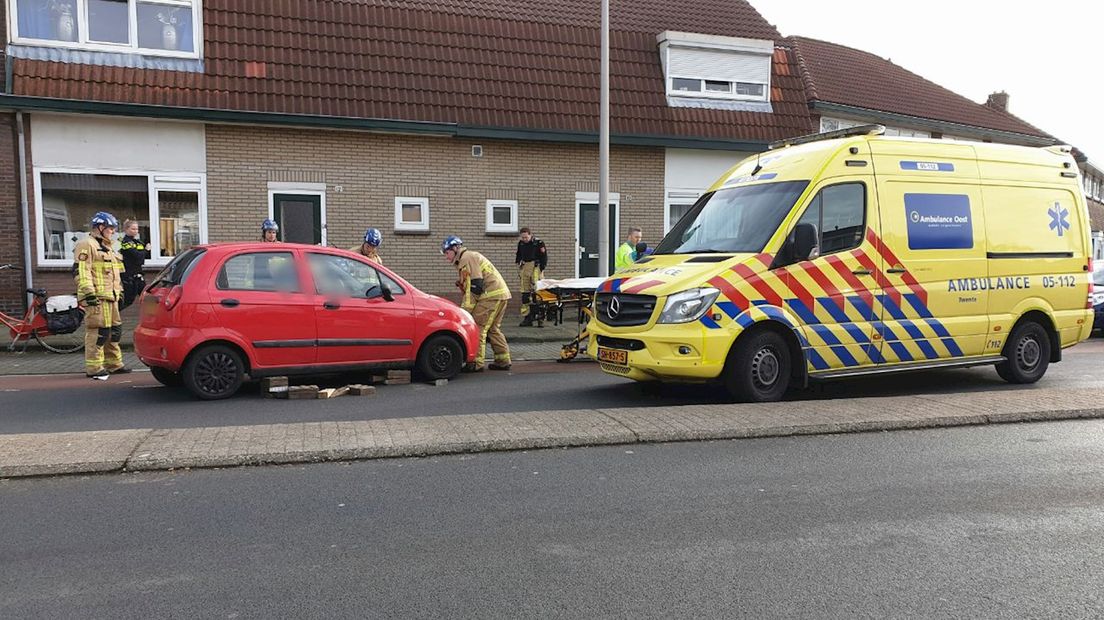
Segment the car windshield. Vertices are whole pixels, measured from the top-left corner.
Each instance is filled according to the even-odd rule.
[[[175,258],[158,274],[149,288],[168,287],[182,284],[185,280],[206,250],[198,248],[192,248],[182,253]]]
[[[705,194],[662,240],[656,250],[656,254],[730,253],[760,252],[808,185],[808,181],[789,181],[728,188]]]

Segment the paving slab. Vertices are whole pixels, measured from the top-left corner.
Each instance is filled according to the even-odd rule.
[[[146,436],[150,434],[151,429],[133,429],[128,430],[0,435],[0,478],[105,472],[121,470],[134,451]]]

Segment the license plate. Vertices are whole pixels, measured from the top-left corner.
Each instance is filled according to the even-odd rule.
[[[622,366],[627,366],[628,353],[627,351],[603,348],[598,348],[598,354],[597,356],[599,361],[606,362]]]

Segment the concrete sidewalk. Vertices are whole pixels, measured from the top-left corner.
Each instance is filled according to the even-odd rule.
[[[607,409],[445,416],[378,420],[179,429],[148,429],[63,433],[0,435],[0,477],[316,462],[559,447],[820,434],[1104,417],[1104,409],[1094,405],[1098,391],[1038,388],[1010,389],[994,392],[737,405],[700,405],[647,409]]]

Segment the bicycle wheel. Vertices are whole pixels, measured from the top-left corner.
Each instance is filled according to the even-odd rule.
[[[74,353],[82,349],[84,345],[83,329],[79,329],[69,334],[54,334],[40,333],[40,330],[35,330],[34,335],[35,340],[46,350],[53,353],[64,354]]]

